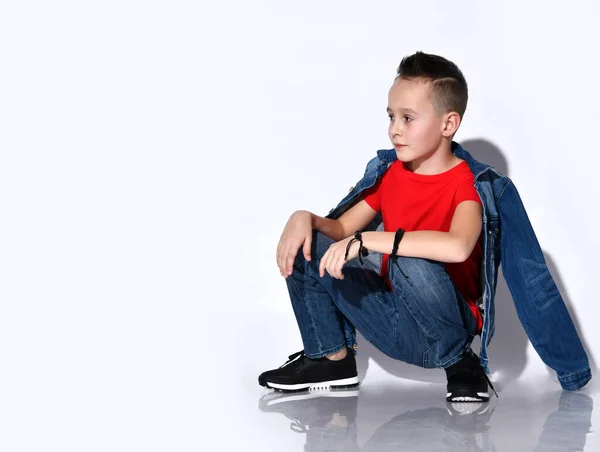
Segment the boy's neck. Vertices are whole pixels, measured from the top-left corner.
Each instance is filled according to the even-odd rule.
[[[450,143],[444,143],[444,145],[437,149],[434,153],[409,162],[405,162],[404,166],[408,170],[416,174],[427,175],[433,175],[440,174],[449,170],[460,164],[463,160],[453,154]]]

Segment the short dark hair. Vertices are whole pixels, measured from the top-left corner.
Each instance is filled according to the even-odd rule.
[[[397,75],[396,79],[415,80],[422,80],[431,82],[432,86],[431,95],[431,100],[434,107],[439,113],[447,113],[453,111],[457,112],[462,118],[466,110],[468,98],[468,89],[466,81],[462,73],[456,64],[440,56],[418,51],[414,54],[403,58],[397,70]]]

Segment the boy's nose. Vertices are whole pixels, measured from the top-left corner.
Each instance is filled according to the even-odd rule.
[[[400,136],[401,137],[403,133],[401,126],[397,124],[390,126],[390,130],[392,137],[396,137]]]

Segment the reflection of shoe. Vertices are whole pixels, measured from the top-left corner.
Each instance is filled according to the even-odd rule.
[[[299,406],[302,404],[295,402],[307,401],[313,399],[319,399],[318,403],[322,405],[329,402],[325,402],[326,399],[335,399],[354,398],[351,403],[355,405],[360,391],[356,388],[349,388],[345,389],[337,389],[325,391],[309,392],[271,392],[263,396],[259,402],[259,409],[264,412],[278,412],[283,410],[276,406],[290,406],[295,403]],[[339,402],[333,401],[330,403],[335,404]]]
[[[258,379],[259,385],[286,392],[316,389],[343,388],[357,386],[359,382],[354,354],[352,350],[348,349],[347,355],[343,360],[334,361],[324,358],[311,359],[301,351],[289,356],[289,360],[279,368],[262,373]]]
[[[479,415],[485,414],[490,408],[489,403],[479,402],[447,402],[446,404],[448,413],[452,416]]]
[[[271,392],[262,397],[259,401],[259,409],[264,412],[279,413],[285,416],[291,420],[290,429],[296,433],[306,433],[305,451],[351,451],[358,450],[356,443],[356,423],[358,394],[360,390],[350,388],[324,391],[291,393]]]
[[[450,402],[485,402],[489,401],[488,385],[495,391],[492,385],[480,364],[478,356],[472,351],[465,353],[460,361],[445,369],[447,377],[447,391],[446,400]]]
[[[264,412],[271,411],[276,411],[276,409],[271,409],[276,405],[284,403],[294,402],[303,400],[333,398],[331,399],[342,398],[357,397],[359,393],[358,388],[348,388],[346,389],[335,389],[326,391],[308,392],[270,392],[261,398],[259,404],[259,409]]]
[[[361,450],[365,452],[406,451],[435,451],[472,452],[495,451],[490,433],[489,421],[494,408],[494,404],[488,403],[478,403],[462,404],[446,402],[447,411],[440,407],[431,407],[423,409],[411,410],[401,414],[381,426],[365,444]],[[473,405],[478,408],[473,414],[464,414],[459,411],[461,407],[456,405]]]
[[[495,408],[495,404],[487,402],[472,402],[468,403],[458,402],[446,402],[447,411],[449,414],[447,425],[448,428],[461,433],[464,439],[463,451],[495,451],[490,432],[490,427],[489,423]]]

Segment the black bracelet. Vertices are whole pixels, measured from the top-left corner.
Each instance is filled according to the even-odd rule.
[[[363,257],[367,257],[369,253],[366,247],[364,247],[363,242],[362,236],[360,231],[356,231],[355,234],[355,238],[357,238],[358,239],[360,244],[359,249],[358,255],[361,265],[364,265]]]
[[[363,257],[365,257],[369,255],[368,248],[364,247],[361,233],[360,229],[354,233],[354,238],[349,241],[346,249],[345,258],[346,261],[348,256],[350,247],[354,241],[359,241],[359,248],[358,255],[361,265],[364,265]]]
[[[369,250],[363,245],[362,236],[362,235],[359,230],[354,233],[354,238],[349,242],[354,242],[354,240],[358,240],[359,242],[358,253],[358,261],[359,259],[361,265],[364,265],[363,257],[365,257],[369,255]],[[347,250],[346,252],[346,257],[347,255]]]
[[[351,246],[357,239],[358,238],[352,238],[348,243],[346,248],[344,260],[346,261],[349,253],[349,250]]]
[[[405,232],[402,228],[398,228],[395,234],[394,239],[393,247],[392,251],[391,256],[396,257],[397,257],[396,252],[397,254],[398,246]]]

